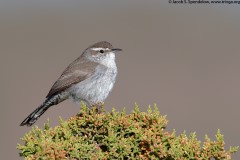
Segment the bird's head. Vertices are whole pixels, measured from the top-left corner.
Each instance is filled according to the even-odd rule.
[[[122,49],[116,48],[113,47],[110,43],[105,41],[101,41],[101,42],[96,43],[87,48],[83,53],[83,56],[88,59],[92,61],[100,63],[102,62],[115,60],[115,53],[119,53],[117,52],[122,51]]]

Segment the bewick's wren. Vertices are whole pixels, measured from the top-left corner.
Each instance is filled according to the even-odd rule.
[[[76,102],[80,102],[82,101],[89,107],[96,104],[104,102],[114,85],[117,73],[117,67],[115,61],[115,53],[122,50],[114,47],[108,42],[103,41],[95,44],[89,47],[83,52],[81,56],[74,61],[66,68],[62,74],[54,84],[46,97],[45,101],[24,120],[20,125],[23,126],[25,125],[30,126],[35,123],[40,116],[50,107],[70,98]]]

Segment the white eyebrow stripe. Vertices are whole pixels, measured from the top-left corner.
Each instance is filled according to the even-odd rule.
[[[102,50],[111,50],[108,48],[91,48],[91,50],[97,51]]]

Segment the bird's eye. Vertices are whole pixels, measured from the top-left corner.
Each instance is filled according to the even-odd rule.
[[[104,53],[104,50],[101,50],[98,52],[103,53]]]

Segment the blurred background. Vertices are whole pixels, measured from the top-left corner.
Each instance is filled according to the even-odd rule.
[[[26,116],[42,103],[52,85],[69,63],[79,56],[85,48],[96,42],[104,40],[111,42],[115,47],[121,48],[125,51],[117,55],[117,63],[119,71],[115,87],[105,103],[108,112],[113,107],[120,111],[125,107],[128,112],[132,110],[135,102],[139,105],[142,111],[146,111],[148,106],[156,103],[161,113],[168,116],[169,122],[167,130],[171,131],[175,128],[178,135],[185,130],[187,134],[196,131],[198,139],[203,141],[205,133],[214,139],[217,129],[221,129],[225,139],[227,149],[231,146],[240,145],[240,127],[239,123],[240,119],[240,52],[240,15],[239,5],[235,4],[228,5],[224,4],[213,5],[199,4],[169,4],[167,0],[129,0],[116,1],[106,0],[91,0],[85,1],[67,0],[44,0],[40,1],[20,0],[1,0],[0,5],[0,70],[1,74],[0,93],[1,106],[0,119],[1,132],[0,137],[0,151],[1,159],[23,159],[18,156],[19,152],[16,148],[17,143],[21,143],[20,138],[32,128],[18,126]],[[49,109],[36,123],[41,128],[48,117],[52,126],[58,125],[59,115],[65,120],[78,112],[80,107],[70,101],[66,101]],[[232,159],[240,159],[240,153],[236,153]]]

